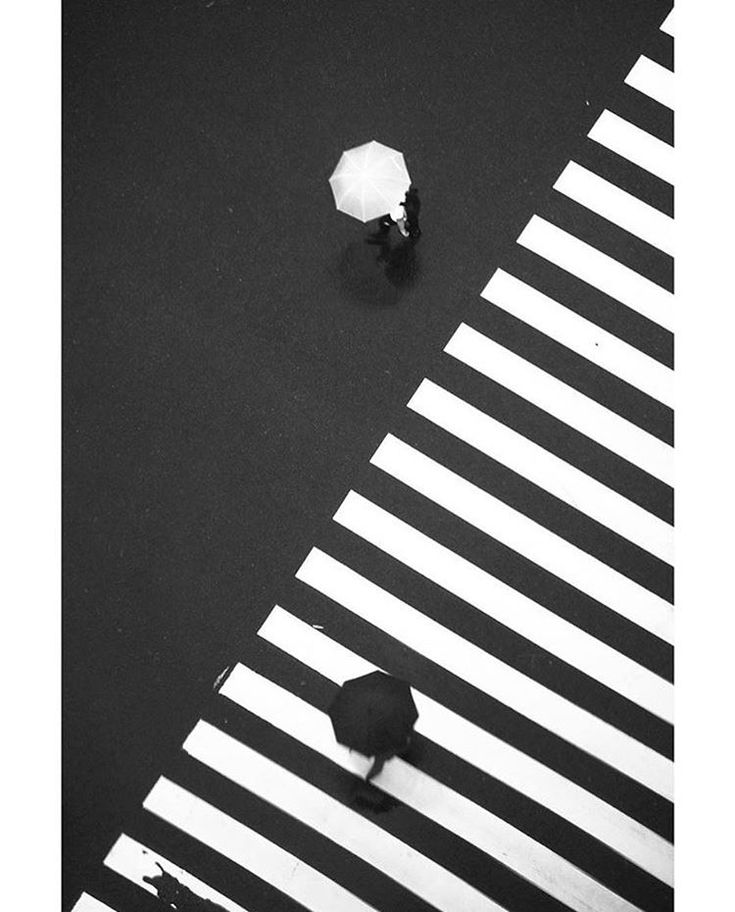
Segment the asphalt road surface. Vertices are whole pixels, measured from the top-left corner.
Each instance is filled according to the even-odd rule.
[[[110,845],[195,723],[220,671],[241,656],[382,437],[456,327],[461,307],[482,288],[617,88],[670,7],[668,0],[534,3],[529,0],[471,0],[375,3],[196,0],[97,3],[68,0],[64,12],[64,303],[64,559],[63,908],[95,881]],[[422,235],[409,279],[392,282],[364,243],[367,227],[335,210],[327,180],[342,150],[374,138],[402,151],[423,200]]]

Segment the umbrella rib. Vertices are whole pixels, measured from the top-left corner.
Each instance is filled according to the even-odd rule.
[[[343,203],[345,199],[349,194],[349,188],[342,193],[342,194],[336,201],[337,208],[338,207],[340,207]]]
[[[337,208],[366,222],[370,219],[392,210],[399,202],[399,197],[404,195],[410,185],[410,178],[401,152],[375,140],[344,151],[329,181],[332,188]],[[381,202],[386,208],[376,211]]]
[[[389,213],[392,208],[394,203],[389,200],[385,195],[382,190],[373,183],[373,187],[375,191],[384,201],[388,207],[386,211]]]

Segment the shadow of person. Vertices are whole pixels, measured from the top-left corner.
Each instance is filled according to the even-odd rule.
[[[418,259],[416,253],[417,238],[408,237],[399,241],[393,246],[383,244],[377,260],[385,263],[384,273],[389,282],[395,287],[410,287],[418,276]]]
[[[352,804],[359,809],[369,811],[376,814],[385,813],[400,806],[400,802],[396,799],[378,788],[363,780],[357,780],[354,784],[352,799]]]
[[[192,891],[163,869],[159,862],[155,862],[161,874],[143,876],[143,881],[153,886],[157,893],[157,897],[162,908],[179,912],[227,912],[222,906],[211,900],[202,897]]]
[[[347,245],[342,251],[337,264],[337,273],[342,291],[353,300],[372,307],[390,307],[395,305],[397,301],[396,287],[388,281],[374,254],[375,247],[370,246],[364,241],[371,242],[371,238],[365,239],[360,238]]]

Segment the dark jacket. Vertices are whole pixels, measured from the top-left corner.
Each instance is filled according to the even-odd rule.
[[[422,233],[419,224],[419,217],[421,206],[417,188],[411,187],[407,193],[403,204],[406,215],[406,229],[411,237],[417,237]]]

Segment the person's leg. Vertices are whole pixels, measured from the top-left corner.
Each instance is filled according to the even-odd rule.
[[[369,781],[381,772],[388,757],[388,756],[381,754],[377,754],[374,758],[372,766],[366,776],[366,781]]]
[[[413,218],[409,221],[408,221],[406,226],[408,230],[409,235],[412,239],[417,240],[421,234],[421,230],[419,226],[418,218]]]

